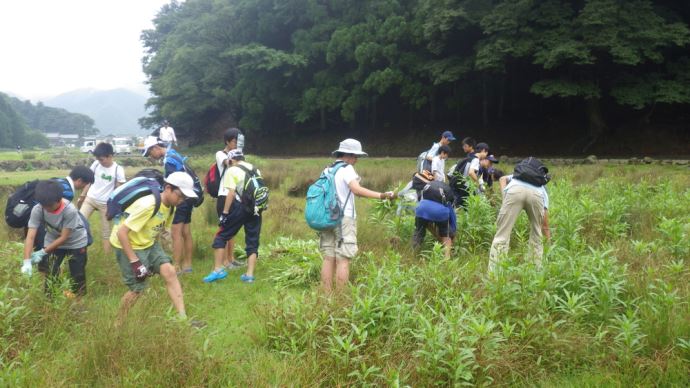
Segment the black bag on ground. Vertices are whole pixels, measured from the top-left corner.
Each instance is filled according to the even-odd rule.
[[[548,173],[549,169],[545,167],[541,161],[533,157],[530,157],[523,160],[514,167],[513,178],[536,186],[542,186],[547,184],[551,178]]]
[[[425,199],[440,203],[444,205],[453,203],[454,199],[454,195],[452,190],[449,185],[443,182],[439,181],[431,181],[423,188],[422,193],[422,199]]]
[[[5,211],[5,221],[10,227],[17,228],[27,227],[32,208],[36,203],[34,199],[35,190],[38,180],[34,180],[26,183],[19,188],[11,195],[8,198]]]

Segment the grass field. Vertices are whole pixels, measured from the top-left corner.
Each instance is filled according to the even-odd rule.
[[[413,217],[396,217],[394,204],[357,199],[360,256],[353,262],[351,289],[339,299],[325,299],[316,292],[320,267],[315,234],[303,222],[304,193],[309,181],[316,178],[328,159],[256,160],[272,190],[269,212],[265,213],[256,284],[241,284],[238,272],[212,285],[200,281],[212,267],[210,243],[217,222],[211,197],[194,213],[193,232],[195,241],[194,272],[181,277],[188,313],[208,324],[201,331],[174,320],[162,280],[156,276],[122,328],[112,325],[124,289],[113,257],[104,257],[98,242],[89,248],[88,295],[80,302],[65,299],[58,289],[52,301],[43,296],[40,276],[28,279],[20,277],[21,236],[2,225],[0,249],[0,386],[365,386],[496,385],[541,386],[687,386],[690,373],[690,175],[686,166],[587,166],[551,168],[555,178],[549,185],[553,242],[547,246],[542,270],[522,261],[527,239],[526,217],[522,215],[513,233],[511,256],[497,276],[487,277],[486,268],[500,195],[470,201],[468,212],[459,212],[459,230],[451,260],[444,259],[440,247],[429,242],[420,256],[410,249]],[[392,189],[409,177],[412,160],[363,158],[356,166],[364,186],[377,190]],[[4,174],[0,185],[18,184],[27,179],[66,175],[64,170]],[[204,172],[211,158],[192,162],[198,172]],[[92,218],[95,237],[99,222]]]

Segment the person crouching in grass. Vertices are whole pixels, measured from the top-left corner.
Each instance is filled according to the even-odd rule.
[[[32,208],[28,226],[28,230],[24,247],[24,258],[21,272],[30,276],[32,272],[32,264],[38,264],[39,271],[46,274],[45,291],[49,293],[51,284],[59,276],[61,263],[67,258],[72,281],[71,292],[64,293],[69,297],[76,295],[83,296],[86,291],[86,271],[88,236],[85,224],[75,206],[63,197],[63,186],[58,182],[52,180],[39,182],[36,186],[34,199],[39,203]],[[44,227],[46,231],[42,249],[34,252],[34,243],[37,231],[40,227]]]
[[[129,289],[122,298],[116,326],[121,324],[130,309],[147,286],[147,277],[157,273],[163,276],[170,299],[180,318],[186,319],[186,314],[181,286],[171,259],[162,249],[156,239],[159,233],[166,227],[171,226],[174,215],[174,208],[189,198],[196,198],[192,177],[183,172],[174,172],[164,179],[166,183],[160,197],[160,208],[154,215],[156,200],[152,193],[137,200],[127,207],[121,217],[117,218],[115,226],[110,237],[110,242],[114,246],[117,260],[124,282]]]

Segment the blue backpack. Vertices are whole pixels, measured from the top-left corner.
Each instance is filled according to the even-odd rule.
[[[349,165],[342,161],[338,161],[327,170],[322,173],[317,181],[310,186],[307,192],[305,212],[305,218],[309,226],[313,229],[320,231],[331,230],[340,224],[343,217],[343,210],[337,199],[335,183],[335,174],[340,168]],[[346,202],[350,199],[351,191],[347,197]]]
[[[136,177],[117,188],[111,193],[107,202],[106,217],[109,221],[123,213],[132,203],[141,198],[148,195],[153,195],[155,199],[155,207],[152,217],[158,213],[161,205],[161,194],[162,188],[159,182],[155,178],[140,177]]]

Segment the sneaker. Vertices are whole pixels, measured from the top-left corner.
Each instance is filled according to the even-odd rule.
[[[229,270],[233,270],[247,266],[245,265],[247,264],[239,261],[233,261],[226,265],[226,268]]]
[[[255,277],[253,276],[249,276],[245,274],[244,274],[240,276],[241,281],[247,283],[252,283],[255,281]]]
[[[226,269],[222,269],[218,271],[212,271],[210,274],[203,278],[204,283],[209,283],[226,278],[228,273],[224,270]]]

